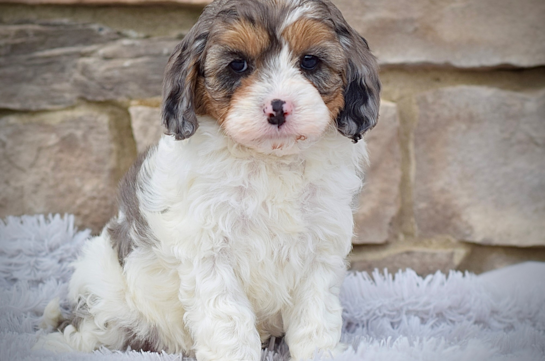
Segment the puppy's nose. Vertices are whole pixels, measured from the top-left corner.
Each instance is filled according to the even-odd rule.
[[[292,108],[291,104],[279,99],[273,99],[271,103],[264,108],[264,112],[267,116],[268,121],[270,124],[278,126],[280,128],[281,125],[285,123],[287,115],[291,113],[291,108]]]

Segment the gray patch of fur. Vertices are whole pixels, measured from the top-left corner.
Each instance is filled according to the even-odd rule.
[[[59,325],[56,327],[59,332],[64,332],[65,328],[70,325],[74,326],[74,328],[78,331],[80,326],[84,319],[90,316],[89,308],[84,298],[80,297],[77,302],[77,304],[72,308],[70,316],[59,319]]]
[[[152,233],[146,220],[143,216],[140,209],[140,203],[136,192],[141,188],[147,175],[142,171],[142,165],[150,152],[150,148],[140,155],[124,177],[119,185],[118,198],[119,210],[124,214],[123,218],[115,218],[111,220],[107,227],[113,249],[117,252],[119,262],[123,266],[126,258],[134,249],[140,246],[152,245],[156,241]]]
[[[370,51],[367,41],[361,36],[348,24],[339,10],[328,0],[321,0],[329,9],[331,19],[335,27],[336,32],[349,64],[346,70],[345,107],[341,112],[336,120],[338,128],[340,133],[350,138],[355,142],[362,138],[363,134],[374,127],[378,120],[378,114],[380,102],[380,95],[381,85],[378,76],[378,63]]]
[[[161,344],[159,335],[157,329],[153,328],[144,336],[139,335],[129,328],[126,328],[124,332],[127,336],[126,337],[126,342],[123,348],[146,352],[161,352]]]

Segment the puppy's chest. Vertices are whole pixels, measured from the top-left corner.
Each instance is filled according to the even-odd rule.
[[[229,233],[229,249],[233,267],[255,309],[268,313],[273,313],[290,299],[291,290],[295,288],[299,280],[312,261],[317,243],[321,241],[312,235],[312,230],[322,226],[316,223],[313,216],[317,211],[316,206],[317,186],[304,178],[301,174],[293,173],[288,175],[281,173],[270,177],[266,185],[256,184],[245,187],[238,196],[239,201],[231,210],[237,217],[234,221],[233,231]]]
[[[224,229],[228,240],[234,268],[237,269],[242,280],[251,287],[268,288],[284,287],[295,283],[297,274],[301,274],[311,261],[316,247],[321,240],[314,235],[318,229],[325,226],[318,215],[327,212],[319,202],[320,185],[307,178],[303,168],[285,166],[265,169],[248,176],[244,185],[233,188],[236,200],[230,203],[228,212],[232,215],[231,229]]]
[[[248,175],[245,179],[241,179],[240,184],[232,184],[232,190],[233,198],[226,207],[232,215],[233,231],[239,233],[234,237],[249,238],[265,242],[275,240],[275,244],[288,242],[298,238],[314,223],[311,214],[316,211],[316,199],[318,195],[319,185],[306,177],[304,166],[285,166],[266,167]]]
[[[263,294],[263,299],[269,297],[271,290],[287,294],[312,261],[317,249],[323,249],[331,241],[320,236],[328,233],[332,221],[330,205],[335,201],[335,192],[326,174],[317,174],[316,168],[304,162],[282,163],[256,161],[252,162],[233,162],[221,172],[208,173],[197,172],[191,177],[187,194],[182,203],[183,214],[190,217],[181,217],[184,238],[188,244],[195,244],[193,240],[198,239],[195,250],[200,249],[206,253],[228,255],[233,268],[246,288],[254,295]]]

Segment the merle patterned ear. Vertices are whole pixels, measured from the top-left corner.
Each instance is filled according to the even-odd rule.
[[[337,117],[336,122],[339,132],[356,142],[361,139],[364,133],[374,127],[377,123],[380,101],[380,91],[381,85],[378,76],[378,65],[375,57],[371,54],[366,40],[347,24],[339,10],[333,6],[329,5],[335,29],[347,59],[347,65],[345,73],[345,84],[344,95],[345,105]]]
[[[336,122],[339,132],[356,142],[361,139],[364,133],[374,127],[378,120],[378,116],[380,101],[380,83],[376,72],[376,68],[371,65],[362,63],[358,64],[352,59],[348,61],[346,76],[347,82],[344,91],[344,98],[345,104],[336,120]]]
[[[162,123],[166,128],[166,134],[174,135],[177,140],[187,139],[194,134],[198,127],[198,123],[195,111],[195,93],[203,55],[208,35],[206,20],[202,15],[200,20],[190,31],[176,48],[169,60],[166,68],[163,87]]]

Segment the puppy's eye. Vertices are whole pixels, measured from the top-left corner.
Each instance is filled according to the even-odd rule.
[[[311,55],[305,55],[301,58],[300,67],[306,70],[310,70],[315,69],[319,62],[319,58],[315,56]]]
[[[229,65],[230,68],[234,71],[238,73],[240,73],[244,72],[248,69],[248,65],[246,60],[242,59],[234,59]]]

